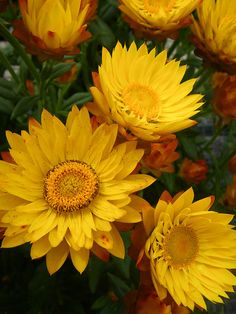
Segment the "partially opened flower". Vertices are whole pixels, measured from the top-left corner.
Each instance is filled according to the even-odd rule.
[[[145,35],[150,37],[156,37],[160,39],[173,36],[176,32],[178,30],[190,24],[191,23],[191,19],[189,15],[193,12],[200,2],[202,0],[177,0],[171,1],[163,0],[159,1],[147,0],[120,0],[120,4],[119,9],[124,13],[124,18],[130,25],[134,30],[137,35]]]
[[[148,285],[141,283],[139,286],[138,290],[129,292],[124,298],[125,306],[125,314],[190,314],[190,311],[187,307],[179,306],[170,298],[164,301],[159,298],[152,284]]]
[[[236,206],[236,176],[234,173],[233,178],[233,182],[227,185],[226,188],[225,195],[224,193],[223,201],[225,205],[231,208],[235,208]]]
[[[145,43],[138,49],[133,41],[129,49],[118,43],[112,53],[112,56],[104,47],[102,53],[102,63],[99,69],[99,74],[94,76],[94,82],[95,86],[90,89],[94,99],[94,103],[87,104],[89,109],[93,114],[102,118],[109,123],[118,122],[120,133],[126,137],[135,137],[150,141],[158,140],[160,136],[175,132],[189,127],[195,124],[195,121],[188,119],[198,112],[199,108],[202,104],[201,100],[202,96],[198,94],[189,95],[195,82],[195,78],[181,83],[186,70],[186,66],[180,66],[179,62],[174,60],[169,62],[167,60],[167,52],[163,51],[157,55],[155,49],[149,52]]]
[[[208,62],[214,65],[219,70],[223,70],[234,74],[236,70],[236,52],[235,48],[236,42],[236,35],[235,31],[236,25],[236,4],[235,0],[204,0],[198,8],[197,11],[197,17],[193,19],[193,24],[192,28],[193,34],[193,41],[197,48],[197,53],[201,55]]]
[[[175,169],[173,164],[179,157],[179,153],[175,151],[178,145],[178,141],[174,135],[172,136],[174,137],[164,139],[157,143],[151,143],[151,145],[150,152],[145,155],[144,154],[143,162],[144,166],[150,168],[157,177],[161,175],[161,173],[165,172],[169,173],[173,173]]]
[[[14,30],[13,34],[21,41],[23,42],[31,54],[37,54],[42,59],[46,59],[51,57],[55,58],[59,58],[65,55],[79,53],[78,44],[90,37],[90,33],[86,31],[87,23],[89,13],[91,15],[90,1],[65,0],[40,0],[36,1],[30,0],[20,0],[19,3],[23,20],[16,20],[14,23]]]
[[[191,188],[185,192],[177,195],[172,199],[168,193],[164,192],[157,204],[155,209],[150,208],[143,211],[143,218],[144,228],[148,238],[145,245],[145,249],[141,251],[138,261],[139,266],[143,260],[148,259],[150,264],[150,270],[153,283],[161,300],[166,298],[168,292],[178,305],[181,304],[193,310],[195,305],[200,307],[206,309],[205,298],[213,302],[223,302],[222,298],[228,298],[227,292],[233,292],[233,287],[236,283],[236,278],[228,269],[236,268],[236,232],[229,223],[233,219],[233,215],[219,213],[209,210],[212,204],[213,198],[209,197],[193,202],[193,191]]]
[[[98,0],[81,0],[81,9],[84,9],[88,4],[88,11],[86,16],[86,20],[84,21],[88,22],[93,18],[94,18],[95,15],[97,10],[98,4]]]
[[[217,114],[221,117],[224,123],[228,123],[232,120],[236,120],[236,105],[235,107],[236,99],[236,75],[228,75],[227,73],[217,72],[213,74],[213,97],[212,101],[213,107],[216,113]]]
[[[234,155],[229,161],[229,170],[230,170],[232,174],[236,174],[236,155]]]
[[[65,125],[57,118],[45,110],[42,114],[41,125],[34,120],[30,119],[29,132],[22,131],[21,136],[7,131],[8,141],[11,147],[10,153],[16,164],[0,161],[0,215],[2,219],[2,226],[7,228],[2,245],[5,248],[17,246],[27,242],[31,242],[31,257],[35,259],[46,255],[47,268],[51,274],[57,271],[63,264],[69,254],[76,269],[81,273],[87,267],[90,251],[103,259],[107,258],[110,253],[120,258],[124,257],[124,247],[122,239],[116,227],[115,222],[134,223],[141,220],[140,208],[144,201],[137,196],[130,194],[146,187],[155,180],[147,175],[134,175],[130,174],[144,154],[142,149],[136,149],[136,142],[126,142],[114,147],[117,135],[117,126],[102,124],[93,133],[87,109],[83,108],[79,111],[75,106],[69,114]]]
[[[191,183],[199,184],[199,183],[207,178],[208,166],[205,160],[202,160],[204,159],[194,161],[187,158],[184,158],[180,168],[179,174],[186,182]]]
[[[9,4],[9,0],[0,0],[0,13],[4,12],[7,8]]]

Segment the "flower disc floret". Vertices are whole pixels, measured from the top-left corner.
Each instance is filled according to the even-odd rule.
[[[65,161],[57,165],[47,173],[44,183],[44,198],[48,203],[51,208],[55,209],[58,213],[69,212],[77,211],[86,207],[87,207],[96,196],[98,192],[99,188],[99,183],[98,178],[93,168],[85,163],[80,161]]]

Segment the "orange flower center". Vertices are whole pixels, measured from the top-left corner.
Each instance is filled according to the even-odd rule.
[[[44,196],[50,207],[57,211],[58,213],[71,212],[77,211],[89,205],[91,201],[95,198],[98,192],[99,187],[99,183],[98,178],[93,168],[83,162],[70,160],[72,161],[68,161],[62,162],[57,165],[47,173],[44,183]]]
[[[188,265],[195,260],[197,254],[199,249],[197,237],[193,229],[185,226],[175,226],[165,238],[163,247],[164,251],[164,257],[167,262],[172,266],[176,268],[180,268]]]
[[[128,85],[124,90],[122,94],[122,95],[124,103],[128,109],[127,111],[129,112],[133,112],[136,116],[143,118],[144,117],[148,119],[149,120],[155,119],[158,117],[159,113],[159,98],[155,91],[150,88],[146,86],[140,84],[135,83]]]

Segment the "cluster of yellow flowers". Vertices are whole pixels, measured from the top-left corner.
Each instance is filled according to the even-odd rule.
[[[232,215],[208,211],[213,203],[213,196],[194,202],[193,189],[178,194],[173,198],[165,191],[154,208],[135,193],[151,185],[155,180],[151,175],[137,173],[137,165],[141,164],[171,170],[170,164],[178,158],[174,133],[192,126],[197,122],[191,119],[201,109],[203,95],[191,94],[196,78],[182,82],[186,69],[179,61],[167,59],[167,50],[157,53],[155,49],[150,51],[145,43],[138,48],[134,42],[128,47],[118,42],[111,53],[104,47],[102,51],[102,61],[97,73],[93,73],[94,85],[89,89],[94,99],[80,110],[74,105],[64,125],[58,118],[43,110],[40,123],[33,119],[29,120],[29,132],[22,131],[20,135],[7,131],[12,161],[0,161],[0,209],[1,225],[5,230],[2,247],[9,248],[29,242],[31,246],[31,258],[35,259],[46,255],[46,262],[49,273],[53,274],[61,268],[68,256],[77,270],[82,273],[87,266],[91,252],[106,261],[110,254],[124,259],[125,248],[119,231],[121,224],[137,224],[136,229],[137,267],[150,274],[158,298],[162,301],[171,296],[175,303],[193,310],[195,305],[206,310],[205,298],[213,302],[223,302],[222,297],[228,297],[226,292],[232,292],[236,278],[228,269],[236,268],[236,233],[230,223]],[[175,35],[179,29],[193,21],[194,41],[198,43],[198,48],[213,63],[228,66],[236,62],[235,48],[230,44],[235,35],[236,2],[232,0],[225,4],[223,0],[191,0],[161,1],[147,0],[120,0],[120,7],[125,19],[137,33],[158,38]],[[78,53],[78,44],[89,38],[90,34],[86,31],[87,24],[94,15],[97,7],[97,1],[81,0],[19,0],[23,20],[14,21],[14,33],[27,47],[30,53],[39,55],[42,60],[51,57],[60,58],[67,54]],[[168,164],[154,156],[157,149],[160,154],[170,155]],[[98,126],[93,126],[89,112],[97,118]],[[193,18],[189,15],[198,5],[197,18]],[[145,145],[150,147],[148,152],[144,149]]]

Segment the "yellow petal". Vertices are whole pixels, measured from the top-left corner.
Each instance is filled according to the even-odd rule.
[[[72,262],[75,268],[81,273],[84,271],[87,266],[89,258],[89,250],[82,248],[80,250],[76,251],[71,248],[70,249],[70,254]]]
[[[47,253],[46,258],[46,262],[47,268],[50,274],[51,275],[60,269],[64,263],[68,255],[69,251],[68,246],[64,240],[58,247],[53,248]]]

